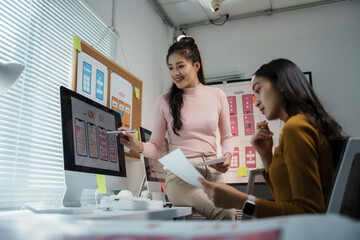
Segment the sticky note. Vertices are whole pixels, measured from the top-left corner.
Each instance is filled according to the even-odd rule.
[[[163,192],[166,196],[165,186],[165,182],[161,182],[162,193]]]
[[[242,177],[246,177],[248,175],[247,172],[247,167],[238,167],[238,176]]]
[[[73,40],[74,48],[79,51],[82,51],[81,46],[81,39],[77,37],[74,35],[73,36]]]
[[[134,137],[138,140],[139,140],[138,133],[138,131],[134,129],[135,133],[134,132]]]
[[[140,99],[140,91],[136,86],[135,88],[135,95],[137,99]]]
[[[98,193],[106,194],[107,192],[106,186],[106,182],[105,175],[96,174],[96,178],[97,184]]]

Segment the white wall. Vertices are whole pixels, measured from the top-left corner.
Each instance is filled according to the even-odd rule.
[[[115,0],[115,28],[118,33],[118,44],[116,50],[116,61],[118,64],[143,81],[142,104],[142,125],[151,130],[153,126],[153,109],[156,98],[162,93],[166,91],[170,81],[165,60],[168,46],[170,46],[172,39],[172,30],[164,24],[154,9],[150,1],[140,0]],[[127,160],[126,165],[128,176],[128,188],[135,193],[140,185],[144,172],[141,162],[137,161]],[[112,12],[112,0],[84,0],[107,25],[111,26]]]
[[[345,132],[352,136],[360,136],[359,120],[360,116],[359,100],[360,96],[360,79],[359,75],[360,63],[360,1],[354,0],[277,14],[270,17],[264,16],[240,20],[231,21],[221,26],[204,26],[188,29],[189,34],[194,36],[202,54],[205,75],[239,71],[244,73],[245,78],[250,78],[254,71],[262,64],[276,58],[287,58],[295,62],[304,71],[311,71],[313,76],[313,87],[320,98],[327,108],[343,127]]]
[[[360,67],[360,4],[359,0],[354,0],[329,5],[277,14],[270,17],[265,16],[228,22],[222,26],[204,26],[189,29],[189,33],[195,37],[201,51],[206,75],[238,71],[243,72],[246,78],[250,78],[252,74],[261,64],[279,57],[287,58],[297,63],[303,71],[311,71],[313,75],[313,86],[319,97],[344,128],[345,132],[353,136],[360,136],[360,129],[357,122],[360,117],[359,102],[360,79],[357,71]],[[166,52],[171,43],[173,30],[165,26],[149,1],[141,0],[116,0],[115,27],[119,34],[118,45],[116,51],[117,63],[139,78],[143,81],[143,96],[142,125],[151,129],[153,124],[152,118],[155,99],[170,86],[170,80],[165,62]],[[84,0],[106,23],[111,24],[112,0]],[[144,172],[140,162],[132,161],[127,161],[129,189],[134,192],[140,185]]]

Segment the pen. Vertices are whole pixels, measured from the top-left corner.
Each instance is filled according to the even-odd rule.
[[[134,130],[125,130],[121,131],[107,131],[106,134],[114,134],[128,132],[133,133],[137,132]]]

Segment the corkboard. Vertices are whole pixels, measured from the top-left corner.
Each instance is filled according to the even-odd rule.
[[[72,79],[71,87],[73,91],[79,92],[77,88],[78,64],[78,57],[80,50],[104,65],[108,68],[107,75],[107,90],[105,89],[107,92],[106,106],[110,108],[110,100],[111,72],[112,72],[120,76],[127,81],[132,84],[132,111],[131,128],[138,131],[139,127],[141,126],[142,100],[142,86],[143,82],[139,79],[117,64],[102,54],[94,48],[85,42],[78,38],[74,36],[74,42]],[[129,153],[125,153],[126,159],[131,160],[140,160],[140,155],[132,149]],[[136,87],[138,90],[138,99],[136,92]]]

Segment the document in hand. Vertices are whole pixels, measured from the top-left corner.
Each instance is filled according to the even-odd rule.
[[[196,187],[202,188],[202,185],[197,181],[197,177],[204,178],[195,168],[188,160],[180,149],[177,149],[172,152],[166,155],[160,159],[159,160],[166,168],[188,183]]]

